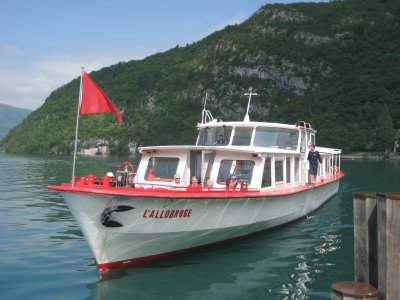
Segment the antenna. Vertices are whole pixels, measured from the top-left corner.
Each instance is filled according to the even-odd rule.
[[[209,123],[209,122],[213,121],[213,118],[211,112],[208,110],[206,110],[206,105],[208,96],[208,92],[206,92],[205,100],[204,103],[204,107],[202,111],[202,117],[201,124]]]
[[[248,93],[244,93],[244,95],[249,96],[247,108],[246,114],[244,120],[244,122],[248,122],[250,121],[249,116],[249,109],[252,95],[258,95],[257,93],[253,93],[252,91],[252,87],[249,87],[249,91]]]
[[[208,92],[206,92],[204,104],[203,110],[206,110],[207,99],[208,97]]]

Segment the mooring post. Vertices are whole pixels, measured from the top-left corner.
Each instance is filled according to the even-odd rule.
[[[355,274],[355,282],[367,282],[376,287],[378,286],[377,271],[378,273],[377,244],[377,197],[376,193],[354,193],[353,195],[354,203],[353,201],[354,213],[354,252]]]
[[[374,300],[378,300],[379,293],[377,289],[368,283],[362,282],[336,282],[331,287],[332,292],[331,296],[331,300],[358,300],[363,299]]]
[[[378,300],[379,291],[375,288],[377,285],[377,249],[376,245],[377,237],[377,231],[376,227],[377,221],[377,198],[376,193],[353,193],[354,200],[353,204],[354,210],[354,250],[355,272],[355,282],[340,282],[334,283],[331,287],[332,293],[331,300],[345,300],[361,299]]]
[[[387,193],[383,194],[371,193],[353,193],[354,203],[354,240],[355,282],[341,282],[335,283],[331,286],[332,294],[332,299],[378,299],[378,295],[381,300],[400,300],[400,194],[395,194]]]
[[[378,254],[378,288],[381,295],[381,299],[396,300],[400,299],[400,194],[386,194],[377,194],[377,220],[378,224],[377,228],[378,248],[377,250]]]

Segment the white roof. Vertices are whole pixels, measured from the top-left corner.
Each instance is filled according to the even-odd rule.
[[[281,128],[298,130],[298,128],[296,125],[284,124],[280,123],[262,122],[246,122],[242,121],[226,122],[221,121],[217,122],[215,118],[214,120],[215,121],[196,125],[198,128],[215,127],[227,126],[238,127],[260,127]]]
[[[316,150],[322,153],[335,154],[339,154],[341,153],[341,149],[339,149],[329,148],[316,146]]]

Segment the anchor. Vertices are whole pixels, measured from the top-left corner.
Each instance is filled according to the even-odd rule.
[[[113,206],[105,208],[101,215],[101,224],[107,227],[122,227],[123,225],[119,222],[111,219],[111,214],[114,212],[121,212],[128,211],[134,209],[134,207],[127,205],[121,205],[117,206]]]

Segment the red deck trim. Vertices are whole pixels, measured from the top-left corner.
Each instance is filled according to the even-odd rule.
[[[343,171],[335,176],[324,178],[324,182],[317,183],[313,186],[304,185],[295,187],[289,187],[281,189],[269,190],[229,191],[222,190],[218,191],[209,191],[205,190],[196,192],[192,192],[172,190],[168,190],[160,188],[151,188],[147,189],[140,187],[135,188],[113,187],[107,187],[99,185],[77,185],[74,187],[69,183],[64,183],[59,186],[49,185],[48,189],[64,192],[93,194],[110,195],[150,198],[159,198],[159,197],[176,199],[197,198],[201,199],[208,198],[226,198],[228,194],[230,198],[243,198],[274,197],[294,194],[306,191],[310,189],[319,187],[339,180],[344,176]]]

